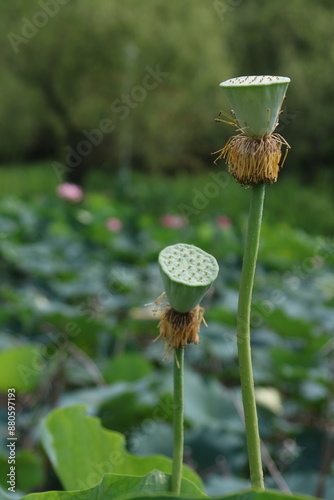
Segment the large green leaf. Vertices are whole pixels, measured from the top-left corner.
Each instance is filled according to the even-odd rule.
[[[112,500],[121,498],[124,499],[138,495],[157,492],[169,492],[171,476],[163,473],[157,470],[154,470],[144,477],[108,474],[104,476],[101,482],[93,488],[85,490],[69,492],[50,492],[31,494],[23,498],[29,500],[94,500],[105,499]],[[209,498],[204,494],[191,482],[183,479],[180,492],[194,499]]]
[[[42,441],[45,449],[62,483],[66,489],[87,489],[96,485],[104,475],[109,473],[142,476],[156,469],[165,473],[171,473],[172,461],[168,458],[162,456],[138,457],[127,452],[125,448],[125,439],[123,435],[102,428],[99,419],[85,416],[85,406],[78,405],[52,411],[45,420],[42,427]],[[184,466],[183,477],[192,482],[202,489],[202,482],[195,472]]]
[[[64,492],[51,492],[31,494],[21,500],[130,500],[146,500],[153,497],[157,500],[168,499],[199,500],[206,497],[195,492],[194,486],[183,480],[180,497],[167,493],[168,489],[169,477],[159,471],[153,471],[152,473],[142,478],[127,476],[120,476],[106,475],[99,485],[91,489],[82,491]],[[215,500],[310,500],[310,497],[291,495],[287,495],[273,491],[257,492],[250,490],[244,491],[225,496],[215,497]]]

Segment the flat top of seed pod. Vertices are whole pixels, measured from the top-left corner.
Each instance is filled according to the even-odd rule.
[[[257,85],[264,85],[282,83],[289,83],[291,78],[279,76],[261,75],[254,75],[252,76],[242,76],[230,79],[219,84],[223,87],[228,87],[232,86],[235,87]]]
[[[211,255],[197,247],[192,245],[179,243],[174,245],[169,246],[162,250],[159,255],[159,263],[162,269],[169,277],[173,281],[191,286],[206,286],[212,283],[217,277],[219,269],[216,259]]]

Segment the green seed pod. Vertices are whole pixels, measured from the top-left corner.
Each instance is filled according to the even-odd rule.
[[[255,138],[259,138],[269,135],[273,133],[278,123],[278,118],[290,79],[286,77],[262,75],[263,76],[244,76],[230,79],[220,84],[231,106],[233,112],[240,128],[246,134]]]
[[[196,246],[181,243],[169,246],[162,250],[159,255],[159,264],[166,295],[171,307],[176,311],[182,313],[189,312],[197,306],[205,294],[217,277],[219,269],[216,259]]]

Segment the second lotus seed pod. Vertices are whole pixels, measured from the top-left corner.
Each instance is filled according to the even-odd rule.
[[[205,294],[217,277],[219,269],[216,259],[212,256],[199,248],[195,246],[187,244],[175,244],[167,247],[160,252],[159,257],[160,270],[167,298],[171,307],[176,311],[181,313],[185,313],[190,311],[199,304]]]

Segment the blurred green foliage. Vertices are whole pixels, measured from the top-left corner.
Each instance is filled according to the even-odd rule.
[[[333,90],[331,69],[334,55],[331,45],[334,13],[329,1],[296,0],[284,6],[276,0],[271,2],[215,0],[210,2],[198,0],[145,0],[141,2],[134,0],[69,1],[63,6],[55,0],[32,1],[16,0],[0,3],[1,42],[0,96],[1,116],[0,157],[2,161],[43,158],[56,159],[65,165],[68,145],[76,151],[89,132],[99,129],[102,120],[112,120],[114,131],[103,134],[104,140],[93,148],[89,155],[81,154],[80,172],[86,166],[104,167],[115,172],[118,166],[131,164],[137,169],[177,171],[184,169],[193,171],[211,163],[210,152],[220,148],[232,130],[227,125],[215,124],[214,119],[222,108],[228,112],[228,105],[218,87],[219,81],[241,74],[276,74],[289,76],[292,80],[279,130],[293,146],[289,159],[290,165],[306,179],[314,179],[318,171],[331,167],[333,154]],[[164,74],[153,88],[148,89],[148,75],[159,68]],[[45,13],[51,4],[57,12],[52,14]]]
[[[125,433],[129,452],[142,456],[171,453],[172,373],[170,364],[162,361],[164,348],[161,342],[152,342],[158,335],[158,320],[145,305],[161,295],[162,285],[157,262],[158,253],[165,245],[181,241],[194,244],[215,255],[220,265],[220,276],[204,302],[208,328],[202,328],[200,345],[187,348],[185,383],[186,461],[205,481],[207,494],[219,495],[247,487],[248,475],[244,427],[238,413],[241,404],[235,332],[236,308],[245,232],[245,220],[242,213],[228,217],[217,210],[214,199],[198,216],[181,227],[165,227],[160,214],[169,204],[157,205],[146,180],[137,176],[135,194],[128,193],[129,198],[86,192],[83,201],[75,203],[49,195],[24,201],[14,197],[4,197],[0,206],[2,234],[0,245],[0,270],[2,278],[0,297],[1,351],[19,380],[17,430],[19,436],[18,453],[28,453],[29,459],[20,461],[23,491],[60,488],[42,449],[39,432],[41,420],[52,408],[84,404],[90,415],[99,415],[105,428]],[[329,460],[331,423],[333,419],[333,352],[334,290],[333,286],[334,246],[332,237],[310,235],[301,229],[293,230],[281,221],[266,220],[263,227],[252,314],[252,347],[258,402],[261,437],[289,487],[296,492],[309,493],[322,490],[325,498],[330,500],[334,480]],[[168,191],[175,207],[184,187],[176,182],[174,193],[170,183],[157,183],[155,196],[165,200]],[[105,223],[111,216],[123,222],[117,233],[110,231]],[[31,349],[35,349],[28,361],[17,361],[22,351]],[[0,389],[9,383],[7,370],[0,373]],[[6,414],[3,410],[0,421],[1,433],[6,434]],[[266,483],[270,488],[278,485],[266,469]],[[240,197],[247,203],[250,193],[237,186]],[[6,447],[1,449],[0,466],[6,466]],[[63,451],[70,453],[72,448],[64,444]],[[222,227],[218,215],[225,216]]]
[[[112,199],[119,199],[138,206],[142,214],[153,212],[157,217],[169,213],[176,213],[187,216],[192,224],[210,219],[214,215],[218,216],[226,215],[239,224],[245,219],[248,209],[248,198],[244,191],[221,166],[212,166],[204,173],[195,174],[181,172],[175,177],[163,176],[158,172],[149,175],[135,173],[124,185],[119,178],[94,169],[89,170],[87,182],[93,192],[99,192]],[[283,222],[314,235],[332,236],[334,225],[334,207],[330,177],[326,175],[319,176],[317,181],[308,186],[297,179],[289,158],[285,168],[286,175],[281,174],[279,182],[267,188],[264,217],[267,224]],[[50,174],[50,165],[45,162],[37,164],[7,166],[0,170],[0,200],[9,193],[26,201],[42,196],[54,196],[58,181],[57,177]],[[168,230],[164,241],[169,244]],[[146,224],[152,220],[148,216]],[[200,231],[205,231],[204,226]]]

